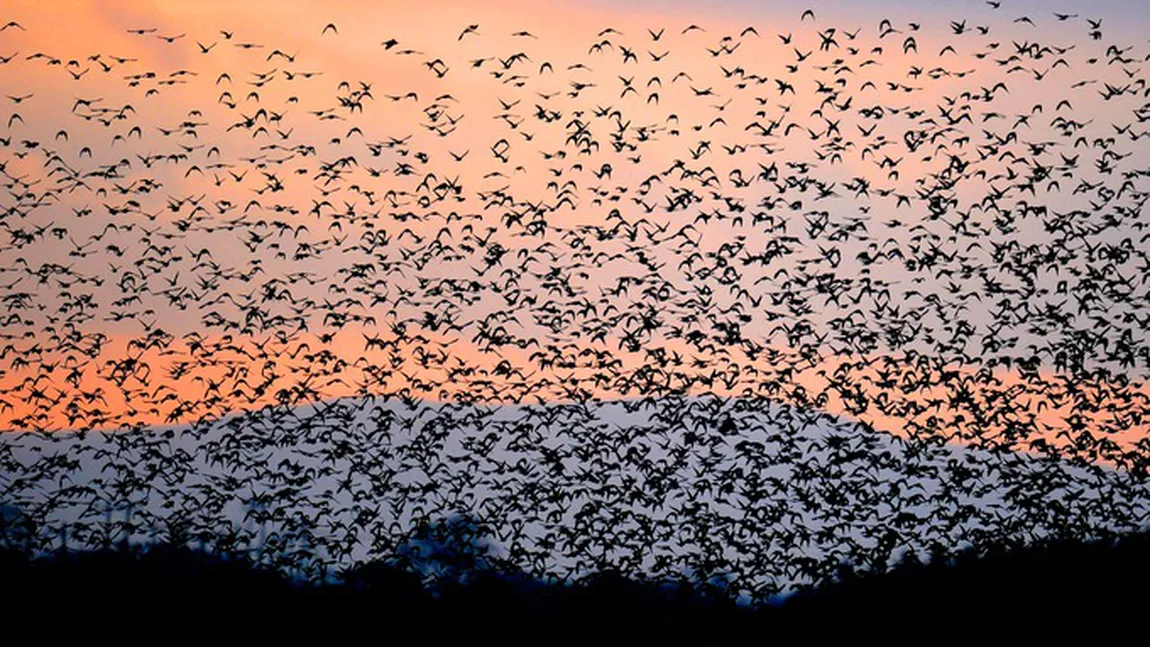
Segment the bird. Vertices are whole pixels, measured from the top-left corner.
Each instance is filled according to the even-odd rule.
[[[1010,17],[993,1],[960,16],[915,9],[869,17],[818,4],[771,39],[736,15],[679,27],[639,22],[589,29],[586,22],[500,17],[502,38],[480,33],[481,11],[458,7],[464,29],[427,18],[402,37],[302,24],[236,37],[234,10],[209,6],[192,22],[127,29],[135,37],[69,54],[35,8],[10,25],[0,163],[0,438],[2,493],[44,521],[36,542],[100,548],[156,537],[191,537],[316,583],[364,561],[410,557],[412,528],[470,531],[449,520],[462,509],[491,534],[505,562],[539,579],[554,570],[575,581],[606,570],[660,581],[690,573],[725,573],[732,594],[760,601],[836,581],[841,566],[885,570],[902,551],[980,549],[1056,536],[1095,539],[1142,527],[1148,512],[1148,276],[1144,139],[1150,136],[1144,42],[1072,13]]]
[[[469,24],[459,35],[457,40],[462,41],[464,37],[470,34],[478,34],[479,24]]]

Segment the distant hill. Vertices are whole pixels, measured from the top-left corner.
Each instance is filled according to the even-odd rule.
[[[827,414],[762,400],[704,397],[604,403],[494,406],[347,400],[246,413],[198,426],[115,434],[0,435],[9,469],[0,470],[0,494],[27,522],[22,542],[40,551],[162,543],[233,553],[241,551],[298,579],[323,580],[356,565],[393,557],[413,529],[460,515],[474,519],[493,559],[539,579],[569,579],[612,570],[637,579],[722,579],[743,600],[767,600],[801,585],[825,581],[845,566],[881,571],[908,552],[945,554],[967,547],[1022,545],[1045,539],[1104,537],[1143,530],[1150,497],[1140,480],[1104,467],[897,438]]]

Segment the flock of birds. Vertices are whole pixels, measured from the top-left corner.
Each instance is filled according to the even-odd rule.
[[[10,21],[0,31],[3,126],[0,168],[0,502],[17,509],[38,548],[152,539],[257,551],[259,559],[318,578],[357,561],[390,557],[411,528],[457,512],[475,515],[512,563],[540,576],[572,577],[607,568],[654,575],[721,575],[755,599],[832,576],[842,562],[882,568],[902,550],[936,551],[1053,536],[1093,537],[1145,528],[1150,465],[1146,221],[1150,103],[1145,46],[1111,42],[1100,20],[1067,14],[1002,19],[1000,3],[987,3],[977,19],[843,26],[807,10],[788,33],[718,32],[705,26],[602,29],[569,53],[528,30],[499,35],[469,23],[437,54],[409,33],[383,37],[374,55],[389,73],[366,80],[311,66],[309,54],[227,30],[197,35],[132,28],[138,54],[25,52],[19,41],[45,26]],[[349,37],[333,22],[315,30],[333,50]],[[39,86],[18,93],[12,79]]]

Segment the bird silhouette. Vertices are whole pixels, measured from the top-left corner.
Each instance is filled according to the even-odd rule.
[[[0,118],[0,502],[36,512],[38,550],[138,542],[192,540],[249,552],[262,564],[316,580],[365,560],[393,558],[410,529],[462,512],[476,516],[525,572],[575,579],[606,570],[653,578],[724,574],[733,594],[758,600],[833,580],[843,564],[882,571],[900,555],[1061,537],[1096,538],[1144,529],[1149,506],[1147,225],[1147,46],[1071,12],[1009,17],[992,1],[963,15],[848,16],[826,5],[780,20],[777,39],[703,20],[683,28],[631,22],[583,30],[509,19],[496,34],[477,9],[460,30],[433,21],[389,35],[313,24],[287,34],[227,30],[227,11],[185,25],[131,28],[111,52],[95,38],[66,53],[53,29],[28,18],[4,25],[7,110]]]

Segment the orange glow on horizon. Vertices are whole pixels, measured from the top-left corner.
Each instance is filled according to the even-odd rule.
[[[918,258],[949,248],[961,231],[993,229],[996,217],[969,185],[1003,187],[1029,172],[992,143],[1021,130],[1034,140],[1065,135],[1053,120],[1073,72],[1053,65],[1005,73],[1010,37],[993,49],[971,36],[948,53],[946,23],[880,37],[873,18],[846,11],[834,50],[820,48],[818,29],[791,13],[747,33],[743,15],[711,12],[704,30],[684,32],[695,12],[558,3],[548,13],[527,2],[468,3],[58,2],[18,0],[5,9],[26,27],[0,36],[4,92],[31,94],[26,102],[0,98],[0,119],[9,124],[2,162],[13,206],[0,279],[5,336],[0,341],[0,429],[107,429],[176,424],[267,406],[367,394],[508,403],[641,397],[655,391],[766,396],[848,417],[899,435],[943,434],[957,443],[1005,437],[1020,449],[1073,446],[1087,429],[1135,454],[1147,438],[1147,380],[1123,365],[1095,379],[1063,371],[1051,360],[1030,371],[986,361],[1013,356],[1010,347],[978,354],[979,337],[949,354],[914,350],[928,367],[915,366],[898,342],[850,348],[822,330],[796,334],[779,292],[813,294],[822,283],[791,281],[798,274],[871,281],[886,300],[921,305],[926,329],[943,331],[959,315],[986,329],[1002,304],[970,298],[953,311],[927,308],[936,294],[964,296],[992,282],[976,272],[954,272],[925,287],[907,280],[915,251],[874,263],[904,228],[914,235]],[[1092,88],[1074,88],[1075,110],[1104,123],[1126,113]],[[822,325],[881,312],[817,293]],[[1097,197],[1053,174],[1058,208],[1084,207]],[[664,315],[646,301],[714,314],[637,330]],[[954,202],[946,217],[931,217],[923,196],[938,185]],[[985,234],[952,256],[956,265],[992,254]],[[745,342],[718,349],[720,332],[745,316]],[[861,222],[868,237],[827,242],[826,230]],[[764,260],[785,236],[804,237],[792,257]],[[1047,178],[1003,203],[1055,195]],[[817,174],[832,188],[821,194],[800,183]],[[617,307],[609,311],[594,300],[614,288]],[[635,287],[644,272],[666,282]],[[694,256],[673,245],[685,239],[699,248]],[[605,29],[626,34],[601,47]],[[665,41],[646,30],[666,23]],[[1066,281],[1046,271],[1035,283]],[[481,25],[476,35],[459,35],[472,21]],[[641,246],[665,246],[649,259]]]

